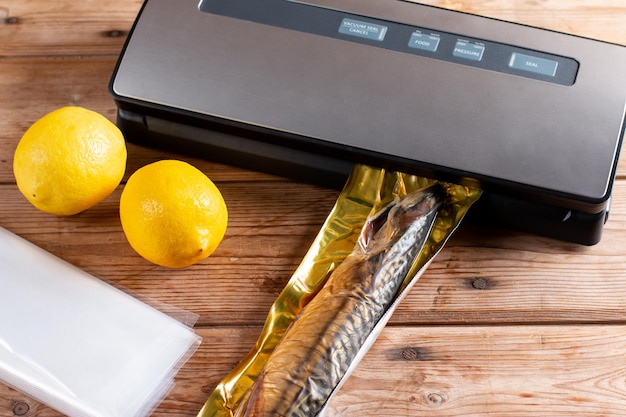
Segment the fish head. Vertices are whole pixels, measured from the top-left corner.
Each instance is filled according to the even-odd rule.
[[[407,194],[394,200],[378,212],[370,216],[365,223],[358,241],[359,250],[366,254],[386,249],[410,230],[412,225],[416,222],[427,217],[439,208],[442,204],[444,196],[443,188],[440,184],[436,183],[427,187]]]

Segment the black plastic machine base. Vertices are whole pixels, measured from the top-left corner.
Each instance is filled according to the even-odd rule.
[[[116,121],[129,142],[162,149],[290,178],[308,183],[339,189],[344,185],[353,165],[351,161],[278,145],[269,141],[259,140],[260,133],[251,131],[243,134],[218,129],[214,130],[157,117],[147,116],[119,108]],[[487,190],[470,212],[467,219],[476,224],[525,232],[584,245],[594,245],[600,241],[604,224],[608,216],[608,208],[598,213],[588,213],[557,206],[548,205],[504,193]]]

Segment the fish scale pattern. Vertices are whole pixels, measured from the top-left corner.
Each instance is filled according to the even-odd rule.
[[[272,354],[259,378],[255,384],[245,407],[240,407],[239,416],[251,417],[268,416],[311,417],[319,413],[358,355],[375,326],[393,300],[427,238],[438,209],[442,203],[442,192],[439,186],[435,185],[426,189],[409,194],[397,200],[366,222],[360,242],[331,276],[323,288],[294,321]]]

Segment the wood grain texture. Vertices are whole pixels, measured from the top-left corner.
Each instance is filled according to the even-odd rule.
[[[225,239],[216,252],[207,261],[188,269],[176,271],[156,267],[137,256],[127,244],[121,228],[117,210],[121,188],[101,204],[81,214],[67,218],[52,217],[31,207],[14,186],[0,186],[4,197],[0,203],[4,227],[97,276],[154,299],[188,309],[200,315],[201,325],[240,324],[261,324],[269,307],[301,260],[336,199],[336,191],[290,182],[226,182],[218,182],[228,205],[231,218]],[[490,230],[467,224],[463,227],[438,256],[395,313],[392,322],[417,324],[484,323],[620,322],[626,319],[626,257],[626,221],[626,189],[620,186],[615,190],[614,215],[600,244],[590,248],[513,232]],[[257,213],[272,213],[262,217]]]
[[[99,2],[95,1],[59,1],[49,2],[41,0],[5,0],[0,6],[1,37],[0,48],[0,57],[29,56],[38,56],[42,57],[76,55],[86,56],[97,55],[115,55],[119,53],[134,19],[142,4],[141,0]]]
[[[329,405],[328,417],[396,416],[426,417],[456,417],[481,416],[524,417],[532,415],[552,416],[621,417],[626,403],[626,326],[460,326],[422,327],[388,326]],[[199,350],[177,375],[176,384],[166,399],[154,412],[154,416],[190,416],[196,414],[215,385],[254,344],[259,327],[211,327],[197,330],[204,340]],[[53,417],[58,414],[16,391],[0,385],[0,416],[14,416],[16,407],[28,408],[27,416]]]
[[[620,162],[610,217],[599,245],[584,247],[520,233],[464,224],[403,301],[377,342],[330,405],[329,416],[565,416],[624,416],[626,405],[626,165]],[[301,260],[334,203],[338,191],[300,183],[207,160],[130,145],[126,178],[141,166],[162,158],[186,159],[211,177],[222,190],[230,210],[230,223],[224,242],[206,262],[181,270],[164,269],[145,262],[127,244],[119,222],[118,205],[123,183],[106,201],[79,215],[59,218],[36,211],[19,193],[12,172],[13,151],[25,129],[46,112],[65,105],[80,105],[97,111],[114,121],[116,110],[107,86],[119,52],[142,1],[135,0],[81,1],[7,0],[0,4],[0,226],[12,231],[90,273],[125,290],[144,301],[173,314],[180,308],[200,315],[196,330],[204,338],[202,346],[178,374],[175,387],[155,412],[155,416],[194,416],[217,383],[253,346],[268,309]],[[626,3],[620,0],[425,0],[426,4],[515,21],[626,45]],[[28,416],[59,417],[57,412],[0,383],[0,417]]]
[[[421,0],[416,2],[450,9],[514,22],[572,34],[620,44],[626,44],[626,28],[623,22],[623,17],[626,12],[626,3],[619,0],[598,1],[584,0],[565,1],[561,0]]]
[[[626,402],[626,328],[622,326],[562,326],[446,327],[406,328],[393,326],[385,331],[340,392],[333,400],[329,416],[364,416],[387,415],[442,417],[495,416],[622,416]]]

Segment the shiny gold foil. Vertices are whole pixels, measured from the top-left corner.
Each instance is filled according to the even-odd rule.
[[[270,309],[264,326],[255,346],[246,356],[219,384],[199,412],[198,417],[231,417],[261,372],[267,359],[293,319],[324,284],[326,279],[353,249],[366,218],[398,197],[420,189],[435,181],[425,178],[363,165],[356,165],[329,215],[307,253],[287,284]],[[412,279],[439,251],[456,228],[471,205],[477,200],[482,192],[478,189],[457,185],[442,183],[447,193],[447,198],[439,214],[428,240],[403,285],[401,292],[408,287]]]

